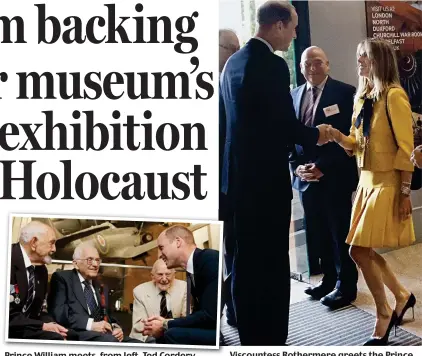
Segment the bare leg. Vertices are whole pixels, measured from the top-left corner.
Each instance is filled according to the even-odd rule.
[[[372,337],[382,337],[386,334],[393,311],[387,302],[381,270],[379,268],[372,257],[373,251],[372,249],[358,246],[351,246],[350,250],[350,254],[352,258],[361,270],[368,287],[373,297],[376,307],[376,323]]]
[[[395,309],[397,315],[400,315],[405,305],[411,294],[398,280],[383,257],[374,251],[373,252],[373,259],[381,271],[382,275],[382,279],[384,283],[394,295],[396,300]]]

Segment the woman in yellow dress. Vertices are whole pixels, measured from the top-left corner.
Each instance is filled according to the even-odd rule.
[[[412,217],[412,207],[410,197],[410,183],[414,168],[410,159],[413,149],[413,134],[411,109],[407,95],[400,85],[396,57],[392,46],[386,41],[367,39],[358,44],[357,53],[359,83],[356,95],[350,135],[346,136],[335,129],[331,129],[332,140],[356,156],[361,173],[352,212],[351,227],[346,242],[351,245],[350,254],[361,271],[376,304],[376,320],[373,335],[364,345],[386,345],[392,327],[401,323],[404,314],[410,307],[414,307],[416,299],[398,280],[383,257],[373,248],[409,246],[415,239]],[[388,287],[395,296],[396,301],[394,311],[386,299],[384,284]],[[391,125],[387,115],[388,109]]]

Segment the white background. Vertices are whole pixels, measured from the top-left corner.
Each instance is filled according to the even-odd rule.
[[[191,188],[190,198],[184,201],[122,200],[107,201],[99,195],[93,200],[83,201],[74,194],[75,200],[61,200],[62,192],[55,200],[0,200],[0,225],[5,247],[8,243],[9,229],[9,213],[20,213],[53,215],[104,216],[112,217],[174,219],[217,219],[218,192],[218,107],[217,103],[218,59],[218,2],[186,0],[109,1],[11,1],[1,0],[0,5],[0,16],[21,16],[25,22],[25,44],[0,44],[1,54],[0,71],[8,73],[9,78],[6,83],[0,83],[0,124],[44,122],[41,111],[54,110],[54,122],[75,123],[71,115],[74,110],[93,110],[95,122],[116,123],[111,117],[112,110],[119,110],[122,116],[135,115],[140,123],[144,123],[143,112],[149,109],[152,113],[151,123],[156,124],[167,122],[176,124],[200,122],[206,127],[206,151],[196,151],[184,152],[177,149],[170,152],[158,151],[121,151],[113,152],[106,149],[102,152],[68,151],[0,151],[1,160],[37,160],[33,172],[33,187],[35,192],[36,178],[41,174],[48,171],[62,177],[61,160],[71,159],[74,178],[83,171],[91,172],[100,177],[108,172],[116,172],[121,176],[127,172],[168,172],[171,178],[175,172],[192,172],[195,164],[200,165],[207,175],[203,180],[202,192],[208,192],[206,199],[197,202],[193,195],[193,183],[189,184]],[[208,100],[131,100],[124,97],[118,100],[109,100],[104,96],[97,100],[17,100],[18,88],[17,72],[80,72],[84,74],[91,71],[102,72],[103,76],[110,72],[192,72],[193,66],[189,63],[192,56],[198,57],[200,64],[196,72],[214,72],[214,96]],[[52,15],[60,19],[73,15],[81,18],[85,24],[91,16],[101,16],[107,19],[107,9],[104,4],[116,3],[116,16],[168,16],[172,21],[172,39],[177,44],[175,22],[180,16],[190,16],[195,11],[199,12],[194,31],[184,36],[194,36],[199,42],[199,48],[192,54],[180,54],[174,51],[174,44],[62,44],[37,44],[37,9],[33,3],[45,3],[47,16]],[[9,352],[58,351],[94,352],[96,347],[72,346],[66,348],[50,345],[4,344],[4,317],[0,323],[0,333],[4,348]],[[5,292],[0,294],[0,306],[6,306],[5,291],[9,271],[6,270],[7,248],[3,248],[0,253],[4,268],[0,275],[0,284]],[[125,27],[130,38],[134,39],[134,21],[126,20]],[[23,183],[14,183],[13,193],[17,197],[22,196]],[[141,3],[145,7],[140,14],[134,10],[137,3]],[[197,87],[193,74],[190,83],[192,94]],[[97,39],[107,32],[105,28],[99,28]],[[22,175],[20,164],[16,164],[18,169],[13,171],[15,175]],[[148,22],[145,18],[143,27],[148,28]],[[15,137],[9,143],[17,142]],[[3,172],[1,168],[1,184]],[[125,348],[130,352],[133,348]]]

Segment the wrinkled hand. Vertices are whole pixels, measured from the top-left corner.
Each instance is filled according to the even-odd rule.
[[[297,167],[296,172],[296,174],[300,177],[302,181],[311,182],[318,182],[319,180],[323,175],[323,173],[318,169],[314,163],[311,164],[301,165]]]
[[[422,168],[422,145],[418,146],[417,146],[412,153],[411,158],[412,163],[417,167],[420,168]]]
[[[408,196],[400,195],[399,209],[399,213],[401,221],[407,220],[411,216],[412,212],[412,205],[410,196]]]
[[[112,328],[110,324],[105,321],[101,321],[99,322],[93,322],[92,325],[91,329],[92,331],[96,331],[102,333],[112,332]]]
[[[119,342],[123,342],[122,341],[124,337],[124,335],[122,329],[119,327],[117,327],[113,329],[112,334],[113,336],[117,338]]]
[[[145,336],[151,336],[155,338],[158,338],[162,336],[164,332],[163,327],[164,318],[157,316],[153,316],[155,317],[151,317],[144,321],[144,329],[142,333]]]
[[[51,323],[44,323],[41,330],[46,331],[54,332],[59,334],[65,338],[67,337],[67,332],[68,330],[62,326],[54,322],[49,322]]]
[[[320,146],[325,144],[329,142],[331,137],[331,135],[330,131],[331,125],[323,124],[319,125],[317,127],[319,131],[319,136],[317,144],[318,145]]]

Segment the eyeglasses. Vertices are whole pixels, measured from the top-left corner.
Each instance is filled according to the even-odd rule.
[[[85,262],[89,265],[92,265],[94,261],[95,261],[97,265],[100,265],[102,261],[100,258],[96,258],[88,257],[90,258],[82,259],[78,259],[76,260],[87,261]]]
[[[235,52],[239,50],[240,48],[241,47],[235,46],[228,46],[222,45],[220,44],[219,46],[234,53]]]

